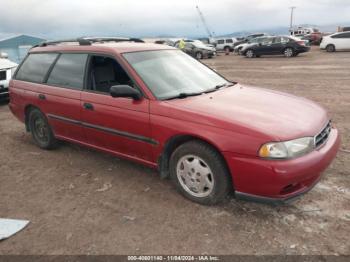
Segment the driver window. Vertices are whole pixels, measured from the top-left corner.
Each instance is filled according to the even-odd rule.
[[[110,93],[110,88],[115,85],[127,85],[134,86],[132,81],[124,70],[116,60],[112,58],[103,56],[92,56],[90,60],[89,72],[88,83],[88,89],[93,91],[105,93]]]

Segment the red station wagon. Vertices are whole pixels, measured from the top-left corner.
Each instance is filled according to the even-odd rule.
[[[340,143],[339,135],[325,110],[312,101],[276,91],[242,85],[228,80],[206,66],[179,50],[168,46],[142,43],[136,39],[112,38],[82,38],[75,40],[47,42],[33,48],[18,68],[10,85],[10,109],[17,118],[23,122],[38,146],[44,149],[53,149],[60,139],[106,152],[141,163],[159,170],[161,177],[170,177],[179,191],[186,197],[201,204],[213,204],[221,202],[232,190],[237,198],[273,203],[283,203],[299,196],[311,189],[319,180],[322,173],[335,157]]]

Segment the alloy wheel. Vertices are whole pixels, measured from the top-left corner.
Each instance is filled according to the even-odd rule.
[[[292,57],[294,53],[293,49],[289,48],[288,48],[284,51],[284,55],[287,57]]]
[[[254,56],[254,51],[252,50],[248,50],[246,54],[247,57],[249,58],[253,58]]]
[[[191,195],[195,197],[205,197],[211,194],[213,190],[214,186],[214,178],[211,170],[208,164],[204,160],[197,156],[193,155],[186,155],[179,159],[177,165],[176,172],[178,180],[180,184],[185,191]]]

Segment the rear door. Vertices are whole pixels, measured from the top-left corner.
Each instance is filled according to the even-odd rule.
[[[82,142],[85,142],[85,138],[82,126],[80,125],[81,117],[81,94],[84,84],[84,77],[87,60],[88,55],[79,53],[61,53],[57,58],[55,63],[51,68],[44,84],[38,90],[38,98],[41,102],[40,106],[47,116],[56,136],[70,140]]]
[[[149,108],[149,100],[145,98],[137,101],[130,98],[112,98],[109,92],[111,86],[118,85],[129,85],[135,88],[138,88],[128,74],[114,57],[106,55],[90,55],[89,62],[88,79],[88,83],[87,87],[82,94],[82,102],[81,106],[82,114],[82,121],[87,139],[89,144],[102,149],[143,161],[148,162],[152,162],[152,149],[155,143],[151,138],[151,134]]]

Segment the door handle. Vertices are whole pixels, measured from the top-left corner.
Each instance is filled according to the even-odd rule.
[[[94,110],[94,108],[92,104],[88,103],[84,103],[83,106],[85,109],[90,110]]]
[[[39,94],[38,97],[40,100],[45,100],[46,98],[47,97],[43,94]]]

